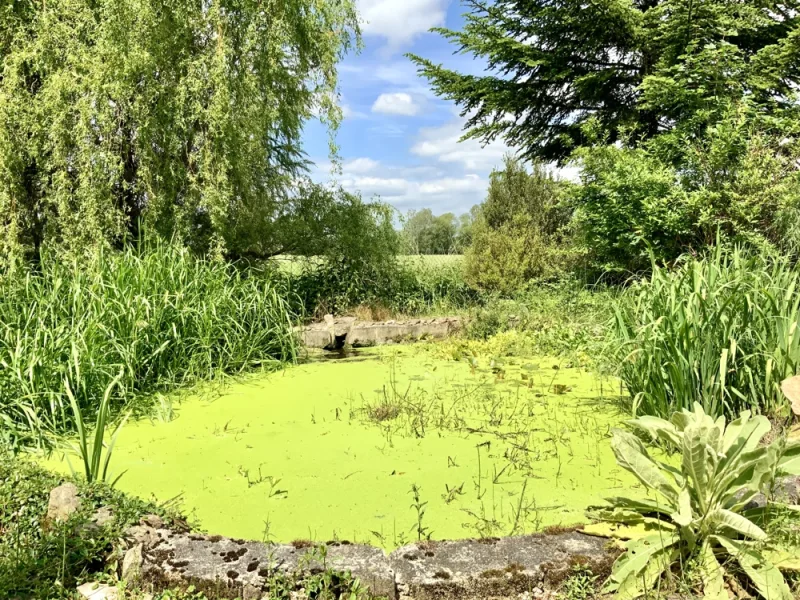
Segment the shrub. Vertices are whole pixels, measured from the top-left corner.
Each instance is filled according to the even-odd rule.
[[[777,119],[765,119],[746,102],[732,103],[723,102],[710,123],[692,122],[640,145],[627,138],[622,145],[607,145],[603,142],[577,150],[574,158],[581,171],[581,185],[571,187],[576,240],[593,270],[633,273],[649,269],[651,256],[660,262],[673,261],[686,252],[699,252],[719,241],[725,244],[745,244],[753,248],[798,251],[798,210],[800,206],[798,158],[799,149],[795,134],[776,133]],[[593,139],[594,128],[586,127],[588,138]]]
[[[481,206],[471,232],[472,244],[466,252],[467,281],[480,289],[511,293],[521,288],[531,279],[552,277],[559,274],[569,262],[570,254],[563,244],[564,230],[570,219],[570,214],[560,202],[562,185],[538,163],[529,174],[522,164],[511,158],[506,158],[503,170],[492,172],[487,199]]]
[[[364,203],[359,196],[340,191],[336,203],[329,209],[328,226],[321,231],[313,252],[305,257],[296,257],[301,261],[302,267],[298,275],[290,278],[290,284],[300,303],[298,309],[317,316],[327,313],[337,313],[362,302],[371,302],[393,278],[397,268],[396,260],[400,239],[392,224],[393,210],[388,205],[378,202]]]
[[[340,314],[366,307],[376,314],[409,315],[458,311],[481,301],[481,295],[465,282],[463,261],[457,256],[389,256],[385,260],[370,258],[356,262],[345,261],[334,263],[323,257],[304,261],[299,275],[289,276],[290,286],[302,303],[297,309],[314,318],[319,318],[328,312]]]
[[[281,289],[267,272],[250,269],[237,270],[222,263],[194,258],[188,251],[160,243],[145,252],[100,253],[81,264],[45,256],[38,271],[13,272],[0,276],[0,419],[5,437],[17,440],[33,435],[41,443],[43,432],[71,430],[75,424],[66,394],[65,381],[86,418],[93,418],[108,385],[122,371],[122,376],[109,402],[113,411],[138,395],[170,389],[179,384],[262,365],[275,365],[295,358],[293,320]]]
[[[609,498],[610,507],[594,509],[593,515],[601,520],[628,525],[646,525],[648,533],[627,543],[626,551],[616,562],[603,591],[615,592],[620,599],[632,599],[646,594],[673,565],[697,565],[703,585],[704,597],[719,600],[728,599],[724,579],[744,577],[763,598],[789,600],[793,597],[779,570],[770,560],[770,539],[761,526],[769,517],[773,507],[747,508],[757,493],[768,493],[776,477],[800,474],[800,442],[775,441],[768,445],[758,445],[770,428],[770,422],[763,416],[751,417],[747,410],[726,426],[724,417],[715,421],[696,403],[693,412],[684,410],[673,414],[670,421],[652,417],[643,417],[630,422],[680,455],[679,467],[654,460],[639,439],[631,433],[617,429],[613,431],[612,447],[619,465],[634,475],[653,496],[643,499]]]
[[[686,258],[673,270],[654,265],[650,277],[632,285],[615,308],[614,343],[616,347],[615,363],[619,365],[619,374],[632,398],[633,412],[666,417],[673,412],[699,403],[708,414],[734,416],[743,410],[779,414],[787,407],[779,388],[781,381],[797,372],[800,361],[800,333],[797,329],[800,305],[800,276],[787,259],[749,254],[738,249],[727,251],[719,248],[707,257]]]

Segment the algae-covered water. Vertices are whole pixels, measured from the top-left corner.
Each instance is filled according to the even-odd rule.
[[[631,479],[616,465],[609,444],[609,429],[621,420],[612,403],[614,388],[590,373],[543,358],[495,360],[483,357],[455,360],[431,349],[395,348],[365,352],[347,360],[318,360],[227,386],[220,392],[182,395],[169,421],[156,419],[127,423],[114,447],[112,471],[125,473],[117,485],[121,490],[162,501],[179,496],[184,509],[207,531],[228,536],[279,541],[344,539],[392,547],[430,534],[435,539],[527,533],[549,525],[583,522],[585,507],[632,485]],[[412,485],[419,489],[416,508]]]

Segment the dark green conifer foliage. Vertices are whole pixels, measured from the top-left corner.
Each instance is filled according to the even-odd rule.
[[[798,2],[773,0],[731,2],[718,0],[532,0],[469,0],[464,30],[436,29],[463,53],[482,58],[489,67],[485,75],[462,74],[419,56],[411,56],[438,95],[455,101],[468,119],[465,136],[486,141],[501,137],[520,150],[522,157],[561,161],[586,142],[584,125],[591,120],[597,123],[606,142],[635,143],[688,123],[698,131],[714,118],[721,101],[748,101],[761,116],[780,117],[796,110],[793,93],[800,79],[800,39]]]

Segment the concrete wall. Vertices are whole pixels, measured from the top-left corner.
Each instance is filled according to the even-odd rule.
[[[354,347],[364,347],[404,341],[416,341],[422,339],[443,339],[458,331],[461,326],[461,319],[457,317],[449,317],[380,322],[358,321],[351,317],[335,319],[331,317],[322,323],[317,323],[301,328],[299,333],[304,346],[312,348],[339,349],[346,345]]]

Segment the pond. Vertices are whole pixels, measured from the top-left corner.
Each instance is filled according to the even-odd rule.
[[[118,438],[112,460],[113,472],[125,471],[117,486],[124,491],[161,501],[179,497],[184,509],[205,531],[226,536],[277,541],[346,539],[390,548],[431,534],[434,539],[505,535],[530,532],[552,525],[567,525],[584,521],[584,508],[634,486],[631,478],[616,465],[609,443],[610,429],[623,419],[614,401],[618,389],[613,382],[547,358],[452,357],[433,344],[367,350],[344,360],[315,360],[274,373],[247,378],[215,391],[209,389],[182,396],[159,418],[127,423]]]

